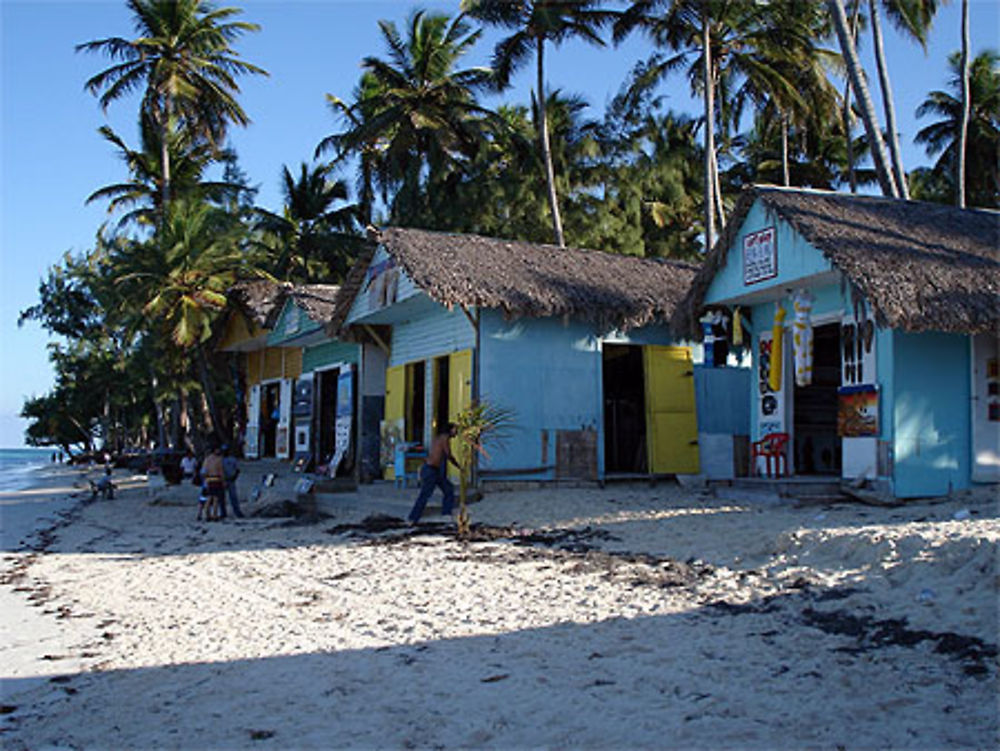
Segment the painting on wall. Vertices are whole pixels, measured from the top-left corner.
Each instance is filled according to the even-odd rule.
[[[842,437],[877,437],[879,433],[879,423],[878,416],[879,398],[878,387],[871,385],[841,387],[838,391],[838,434]]]

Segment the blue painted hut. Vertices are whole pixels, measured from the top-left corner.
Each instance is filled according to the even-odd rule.
[[[470,401],[478,398],[514,412],[515,429],[507,441],[479,462],[480,479],[499,481],[605,480],[611,477],[699,472],[699,457],[693,348],[672,338],[667,323],[698,270],[693,264],[465,235],[392,228],[374,233],[375,247],[352,271],[345,285],[352,299],[343,321],[333,326],[362,343],[361,380],[363,432],[370,437],[378,430],[379,442],[369,441],[366,460],[377,476],[393,477],[393,449],[401,443],[426,443]]]
[[[1000,216],[995,212],[813,190],[754,187],[743,193],[718,244],[713,248],[674,318],[675,331],[697,332],[705,312],[718,314],[745,331],[753,361],[754,377],[744,396],[750,409],[752,439],[757,442],[769,434],[787,435],[786,455],[792,476],[829,475],[855,488],[865,485],[900,498],[932,496],[1000,479],[1000,377],[997,370],[1000,312]],[[755,471],[765,471],[762,458]]]

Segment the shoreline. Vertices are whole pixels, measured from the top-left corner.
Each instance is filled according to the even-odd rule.
[[[14,708],[1,718],[0,737],[14,751],[50,746],[88,748],[553,748],[975,748],[992,746],[999,728],[995,698],[1000,514],[991,493],[884,509],[845,503],[823,506],[752,506],[671,485],[494,493],[469,508],[481,539],[458,543],[449,528],[430,522],[412,530],[383,517],[367,520],[363,505],[345,503],[334,517],[309,525],[286,519],[250,519],[197,525],[191,489],[183,486],[150,503],[142,484],[120,476],[118,497],[67,509],[32,550],[5,549],[3,599],[19,599],[32,621],[4,623],[2,703]],[[52,639],[30,646],[42,626]],[[24,640],[20,652],[11,651],[11,637]],[[12,675],[8,655],[23,659]]]

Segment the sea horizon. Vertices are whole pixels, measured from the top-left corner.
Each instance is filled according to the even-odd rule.
[[[52,455],[59,453],[58,449],[31,447],[0,448],[0,491],[12,491],[24,489],[31,485],[31,479],[34,472],[43,467],[52,463]]]

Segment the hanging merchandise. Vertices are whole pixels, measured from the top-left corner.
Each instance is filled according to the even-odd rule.
[[[782,377],[783,343],[783,323],[786,312],[779,301],[776,308],[772,332],[771,366],[769,376],[769,386],[772,391],[777,392],[781,390]]]
[[[794,312],[793,329],[793,353],[795,365],[795,381],[797,386],[807,386],[812,383],[813,367],[813,332],[810,315],[815,299],[808,289],[799,289],[792,298]]]
[[[732,338],[733,345],[736,347],[741,347],[743,343],[743,333],[742,320],[740,308],[736,306],[733,311]]]
[[[715,321],[715,313],[709,312],[699,319],[703,330],[703,363],[705,367],[714,367],[714,359],[715,335],[713,329]]]

